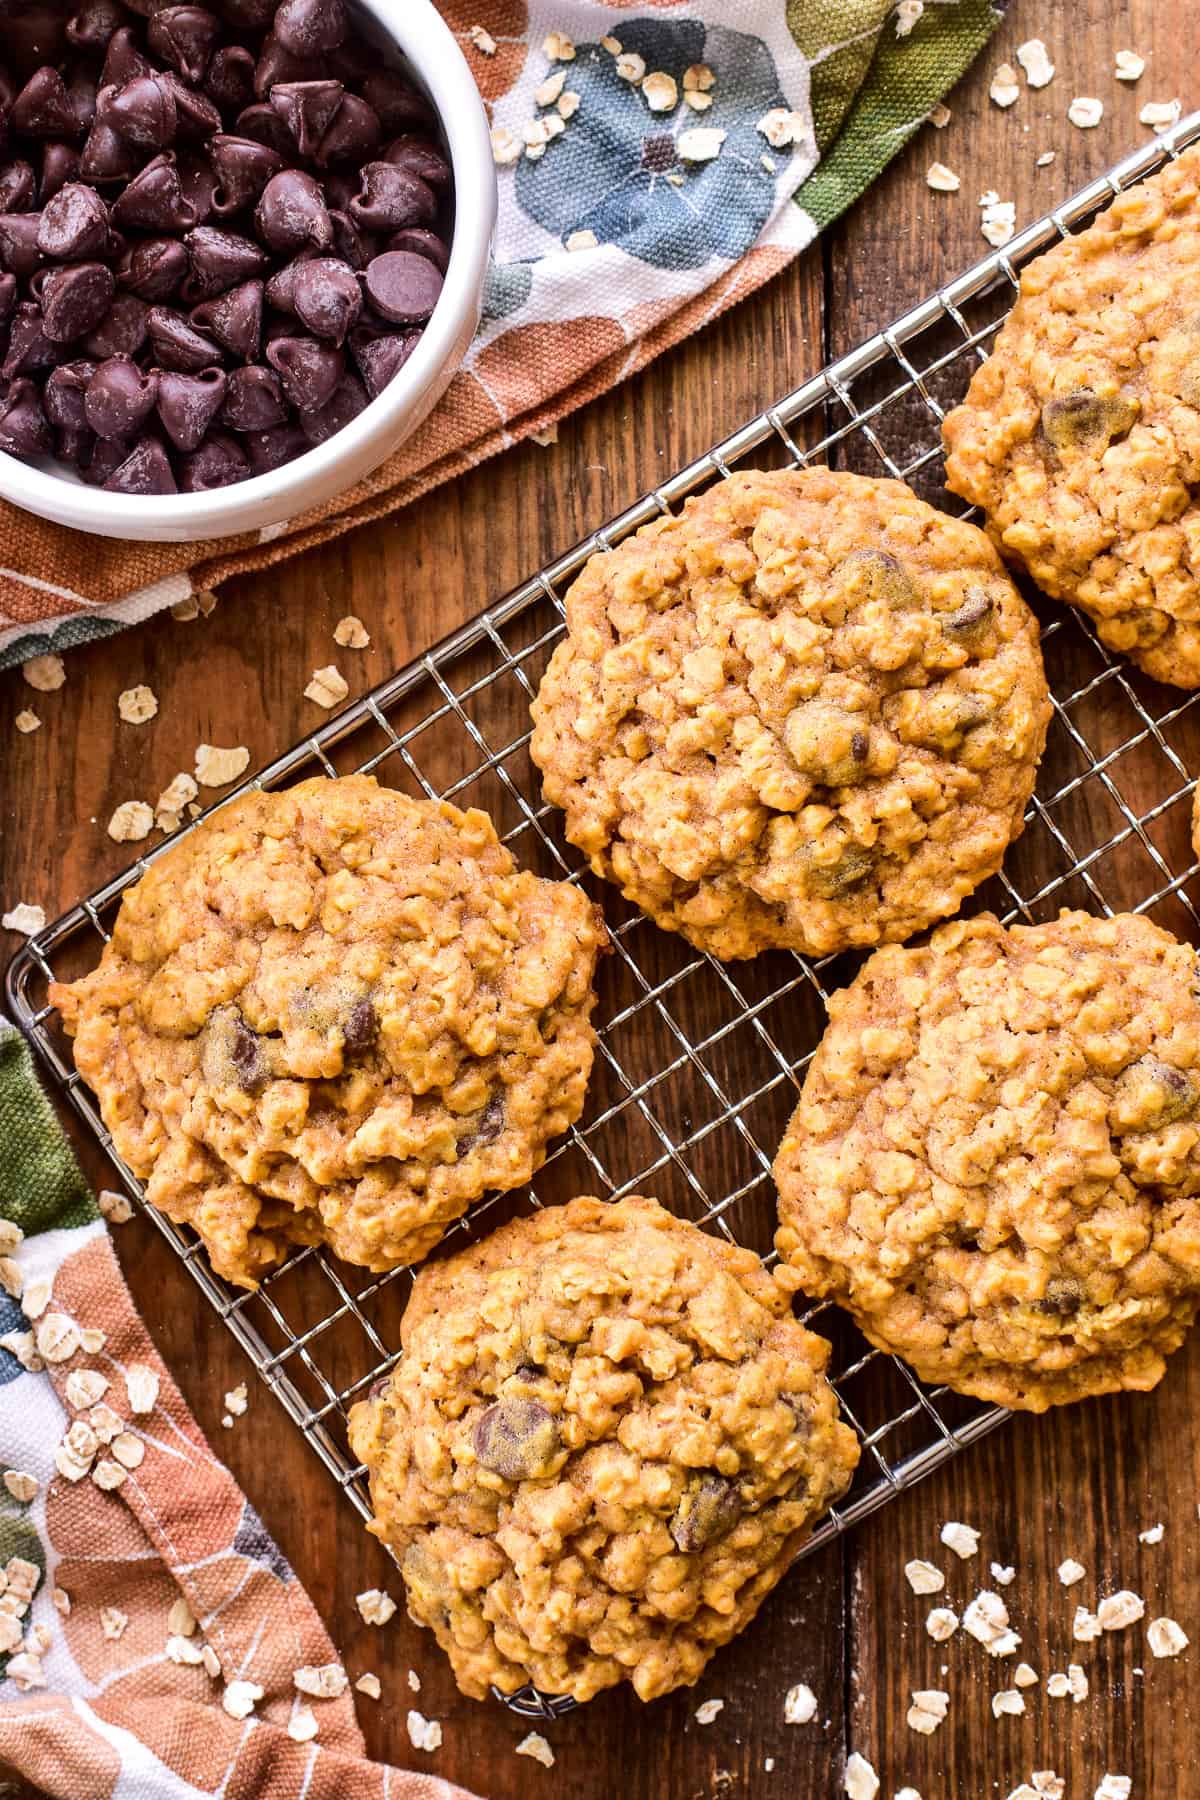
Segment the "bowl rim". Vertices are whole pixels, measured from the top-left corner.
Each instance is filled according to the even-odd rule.
[[[487,117],[476,83],[457,40],[431,0],[354,0],[410,63],[432,98],[448,150],[454,179],[455,220],[442,291],[416,348],[391,382],[355,418],[321,443],[277,468],[202,494],[124,495],[67,479],[0,451],[0,496],[47,519],[60,519],[66,510],[76,515],[72,527],[87,532],[90,523],[103,519],[104,536],[120,536],[124,524],[132,537],[144,541],[150,507],[156,535],[174,530],[194,542],[263,530],[262,509],[268,505],[280,524],[289,518],[289,506],[302,513],[324,503],[306,492],[326,485],[337,463],[367,462],[355,481],[370,471],[369,446],[416,404],[454,351],[465,318],[477,309],[495,224],[497,192]]]

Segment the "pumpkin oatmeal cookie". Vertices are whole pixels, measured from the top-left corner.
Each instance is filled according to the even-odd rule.
[[[999,866],[1008,843],[1019,833],[1045,739],[1049,705],[1035,622],[982,532],[932,510],[901,483],[814,468],[803,472],[743,472],[725,480],[586,564],[566,598],[568,636],[556,649],[533,709],[532,752],[549,799],[564,809],[568,839],[656,923],[725,960],[777,947],[819,954],[903,938],[948,913]]]
[[[1158,175],[1120,195],[1089,229],[1056,245],[1023,271],[1020,297],[961,405],[944,422],[947,482],[954,491],[983,508],[989,532],[1005,555],[1024,566],[1048,595],[1072,602],[1093,617],[1102,640],[1159,680],[1189,688],[1200,681],[1200,149],[1189,149]]]
[[[606,937],[595,909],[577,889],[517,870],[484,812],[408,798],[365,777],[348,777],[240,798],[163,856],[126,895],[99,966],[77,983],[50,990],[119,1152],[145,1183],[149,1202],[198,1232],[219,1275],[249,1287],[297,1244],[327,1244],[340,1257],[376,1270],[417,1261],[484,1190],[517,1187],[541,1164],[548,1141],[580,1114],[592,1061],[593,966]]]
[[[672,1216],[651,1199],[632,1197],[611,1203],[584,1198],[516,1220],[472,1247],[420,1272],[402,1323],[402,1356],[376,1392],[350,1413],[351,1446],[369,1468],[375,1531],[401,1558],[411,1617],[433,1629],[465,1694],[511,1693],[527,1683],[583,1701],[626,1679],[644,1701],[697,1680],[714,1651],[747,1625],[821,1514],[848,1486],[859,1451],[824,1374],[829,1346],[793,1319],[786,1298],[755,1256]]]
[[[785,1284],[844,1303],[873,1343],[906,1359],[925,1380],[1031,1412],[1090,1395],[1155,1386],[1200,1306],[1200,1020],[1196,952],[1144,918],[1064,912],[1053,924],[1005,929],[989,915],[940,927],[926,946],[879,950],[831,1004],[830,1019],[775,1164],[781,1220],[777,1241]]]

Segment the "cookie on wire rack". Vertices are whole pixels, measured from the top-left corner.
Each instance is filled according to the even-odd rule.
[[[236,799],[162,856],[125,896],[99,965],[79,981],[50,989],[118,1152],[145,1184],[149,1203],[198,1232],[219,1275],[251,1287],[297,1244],[324,1244],[348,1261],[380,1271],[420,1259],[483,1192],[520,1186],[541,1166],[548,1141],[580,1116],[593,1057],[593,971],[607,936],[596,909],[577,888],[518,871],[485,812],[405,796],[360,775]]]
[[[473,1246],[420,1272],[402,1323],[402,1356],[374,1393],[350,1412],[351,1447],[368,1468],[376,1532],[400,1559],[412,1618],[434,1631],[467,1695],[513,1694],[531,1683],[543,1694],[585,1700],[624,1680],[646,1701],[699,1678],[714,1651],[747,1625],[825,1509],[845,1491],[859,1451],[824,1374],[829,1346],[792,1317],[786,1297],[756,1257],[636,1196],[608,1203],[586,1197],[518,1219]]]
[[[1200,148],[1192,148],[1153,177],[1121,194],[1090,228],[1056,245],[1023,270],[1018,299],[987,361],[974,375],[966,399],[944,421],[949,488],[984,509],[989,532],[1006,557],[1025,567],[1046,593],[1079,606],[1094,619],[1101,640],[1158,680],[1188,688],[1200,686],[1200,262]]]
[[[1090,1395],[1154,1387],[1200,1308],[1200,1005],[1196,952],[1145,918],[1064,912],[1051,924],[1005,929],[990,914],[941,926],[926,945],[877,950],[850,986],[833,996],[828,1024],[777,1157],[780,1275],[786,1284],[844,1304],[873,1343],[906,1359],[924,1380],[1031,1412]]]
[[[546,798],[565,810],[567,837],[658,924],[725,960],[782,947],[817,955],[904,938],[953,911],[995,870],[1022,824],[1051,714],[1036,623],[980,530],[934,511],[900,482],[814,469],[736,473],[588,563],[566,596],[567,637],[556,649],[533,708],[532,757],[542,771]]]

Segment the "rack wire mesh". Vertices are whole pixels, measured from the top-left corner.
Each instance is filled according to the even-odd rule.
[[[582,882],[605,907],[615,950],[601,973],[596,1067],[583,1118],[554,1149],[527,1193],[485,1199],[448,1236],[451,1247],[519,1210],[583,1193],[650,1192],[681,1215],[769,1257],[774,1214],[770,1162],[822,1028],[828,994],[852,972],[851,961],[775,954],[724,966],[660,931],[587,872],[545,803],[528,756],[528,705],[563,626],[562,594],[585,560],[738,465],[797,466],[819,461],[899,477],[949,512],[966,510],[941,487],[940,428],[1011,305],[1021,267],[1054,240],[1086,225],[1109,199],[1200,137],[1200,113],[1137,152],[883,332],[791,393],[530,580],[270,764],[244,787],[273,789],[307,775],[367,771],[408,792],[486,807],[518,860],[542,874]],[[1063,905],[1144,911],[1183,935],[1200,936],[1200,882],[1189,842],[1190,766],[1200,757],[1200,696],[1159,687],[1108,655],[1082,615],[1038,603],[1055,712],[1037,790],[1002,873],[972,900],[1011,921],[1050,918]],[[306,1248],[249,1295],[214,1276],[192,1233],[145,1209],[342,1490],[364,1518],[371,1512],[363,1471],[347,1449],[346,1412],[395,1359],[410,1271],[373,1275]],[[1002,1422],[1003,1411],[920,1383],[901,1363],[870,1349],[842,1312],[824,1304],[803,1315],[833,1341],[832,1379],[864,1451],[854,1486],[808,1542],[809,1551],[861,1519]],[[110,1156],[130,1196],[143,1199],[75,1069],[46,987],[92,965],[123,892],[162,853],[158,846],[19,950],[8,971],[8,1003],[55,1084]],[[526,1716],[551,1717],[573,1704],[524,1690],[508,1702]]]

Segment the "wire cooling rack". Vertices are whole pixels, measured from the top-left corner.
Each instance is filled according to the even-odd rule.
[[[586,559],[739,465],[794,466],[817,461],[900,477],[950,512],[965,510],[941,486],[940,419],[960,396],[1012,301],[1020,267],[1053,240],[1085,225],[1110,198],[1200,137],[1200,113],[1142,149],[886,330],[800,387],[518,589],[270,764],[246,787],[277,788],[303,776],[367,771],[408,792],[486,807],[518,860],[542,874],[579,881],[603,903],[615,947],[599,975],[598,1052],[586,1110],[525,1193],[486,1199],[448,1235],[451,1247],[523,1208],[586,1193],[648,1192],[701,1225],[769,1256],[774,1216],[770,1164],[824,1021],[828,994],[853,972],[849,958],[816,962],[779,952],[725,967],[657,929],[585,870],[547,805],[528,757],[528,706],[563,626],[562,593]],[[1184,936],[1200,935],[1200,889],[1189,843],[1190,767],[1200,755],[1200,696],[1158,687],[1108,655],[1081,614],[1041,606],[1054,715],[1037,791],[1002,874],[973,899],[1011,921],[1051,918],[1062,905],[1144,911]],[[367,1484],[346,1443],[346,1411],[394,1361],[410,1271],[373,1275],[304,1249],[249,1295],[215,1278],[193,1235],[148,1208],[150,1216],[353,1505],[369,1517]],[[832,1378],[864,1451],[854,1487],[811,1538],[810,1550],[869,1514],[1002,1421],[1001,1410],[921,1385],[903,1365],[869,1348],[844,1314],[826,1304],[804,1315],[833,1341]],[[162,853],[160,846],[20,949],[7,974],[10,1006],[54,1081],[113,1160],[131,1197],[142,1199],[72,1062],[45,986],[92,966],[122,893]],[[527,1715],[549,1717],[573,1704],[525,1691],[508,1702]]]

